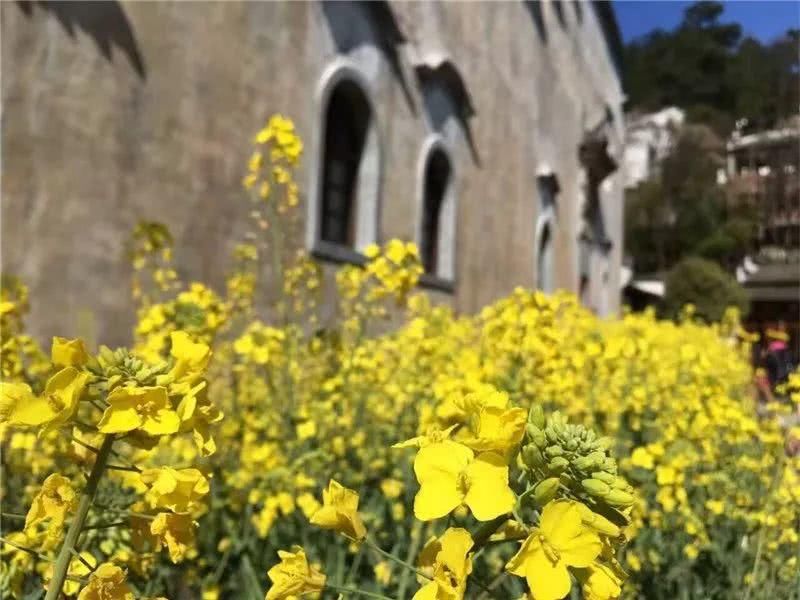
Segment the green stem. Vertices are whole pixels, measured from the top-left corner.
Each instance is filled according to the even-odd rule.
[[[23,514],[11,513],[6,512],[2,512],[0,515],[2,518],[6,518],[24,520],[28,517],[27,516]]]
[[[431,576],[425,574],[407,562],[382,549],[369,538],[365,538],[364,543],[369,547],[377,552],[384,557],[396,563],[413,572],[419,576],[429,580],[432,580]]]
[[[91,573],[95,572],[96,567],[92,565],[86,560],[81,555],[76,549],[71,549],[72,555],[82,563],[89,571]]]
[[[58,600],[61,593],[64,582],[67,578],[67,573],[74,549],[79,537],[104,471],[114,440],[114,435],[107,435],[100,448],[80,500],[76,514],[70,525],[54,565],[52,578],[49,584],[45,600]]]
[[[338,586],[325,583],[325,589],[326,589],[344,594],[353,594],[381,600],[393,600],[392,598],[376,593],[349,587]]]
[[[478,596],[478,600],[488,600],[491,596],[494,591],[502,582],[508,572],[506,571],[502,571],[493,578],[483,592]]]
[[[108,529],[126,525],[128,523],[125,521],[116,521],[118,522],[103,523],[99,524],[87,525],[83,528],[84,531],[89,530]]]
[[[508,514],[504,514],[482,524],[478,529],[473,536],[473,551],[477,552],[489,539],[510,517]]]
[[[116,470],[121,471],[141,473],[142,472],[140,468],[133,466],[115,465],[110,464],[105,467],[110,470]]]
[[[363,550],[363,545],[360,545],[356,556],[352,563],[347,575],[344,580],[344,585],[348,585],[358,571],[362,561],[364,553]]]
[[[410,563],[413,560],[417,553],[422,540],[422,529],[423,525],[421,521],[415,521],[415,522],[411,535],[411,542],[409,545],[406,561]],[[405,596],[409,582],[409,575],[408,571],[403,571],[398,588],[397,596],[399,600],[405,600]],[[428,523],[428,528],[431,526]]]
[[[743,596],[744,600],[749,600],[753,587],[758,585],[758,576],[761,564],[761,560],[765,533],[766,528],[762,526],[759,532],[755,559],[752,574],[752,580],[750,584],[745,586]],[[776,461],[776,466],[770,486],[768,489],[765,505],[769,502],[774,492],[777,488],[782,478],[782,472],[785,455],[782,451]]]

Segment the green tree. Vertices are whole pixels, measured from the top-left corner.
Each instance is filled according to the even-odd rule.
[[[745,290],[735,279],[715,263],[698,257],[689,257],[680,261],[669,271],[665,283],[666,287],[662,310],[665,317],[676,318],[688,303],[694,304],[697,316],[709,322],[720,321],[727,307],[734,306],[745,315],[749,307],[749,301]]]
[[[687,255],[696,254],[718,262],[724,268],[731,270],[739,263],[750,246],[755,233],[755,215],[727,209],[725,188],[716,182],[716,171],[723,166],[723,143],[708,126],[688,125],[679,132],[674,148],[661,164],[658,176],[629,191],[626,198],[625,231],[626,250],[634,259],[634,267],[639,273],[665,271]]]
[[[797,51],[800,34],[797,29],[788,30],[785,35],[765,45],[752,38],[742,39],[740,24],[720,22],[724,6],[720,2],[700,1],[688,7],[679,26],[672,31],[656,30],[628,44],[625,50],[625,88],[629,98],[629,109],[656,110],[664,106],[677,105],[687,110],[689,121],[707,124],[726,138],[736,120],[747,118],[749,130],[772,128],[796,112],[800,99],[800,68]]]

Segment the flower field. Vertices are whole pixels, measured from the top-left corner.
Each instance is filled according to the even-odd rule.
[[[177,277],[168,228],[144,222],[131,236],[132,292],[138,317],[130,349],[88,348],[84,341],[56,337],[44,350],[23,329],[30,302],[22,282],[3,279],[0,432],[3,449],[0,597],[96,600],[141,598],[202,599],[376,598],[442,600],[532,597],[536,600],[640,598],[800,599],[800,459],[787,457],[775,406],[769,418],[756,417],[748,358],[749,340],[732,311],[719,325],[700,324],[688,307],[679,323],[658,320],[649,312],[600,321],[565,292],[548,295],[520,289],[471,316],[456,315],[415,290],[421,269],[415,245],[398,240],[366,249],[366,264],[339,269],[334,292],[326,290],[321,267],[288,243],[300,200],[294,174],[303,148],[289,120],[275,116],[257,136],[244,181],[257,234],[237,246],[225,293]],[[334,314],[323,314],[323,297],[336,297]],[[255,300],[269,297],[268,314]]]

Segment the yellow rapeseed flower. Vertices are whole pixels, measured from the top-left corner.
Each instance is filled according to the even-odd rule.
[[[166,544],[172,563],[178,563],[182,561],[194,546],[196,524],[190,515],[167,513],[161,512],[153,519],[150,525],[150,533],[157,539],[158,551],[162,544]]]
[[[36,495],[26,516],[24,529],[26,533],[31,532],[38,523],[49,520],[47,534],[49,542],[57,542],[62,533],[63,527],[68,515],[74,511],[77,504],[77,495],[69,479],[55,472],[47,477]]]
[[[434,538],[430,540],[420,554],[418,564],[424,574],[432,576],[432,580],[427,583],[414,595],[413,600],[462,600],[466,588],[467,578],[472,570],[472,561],[469,552],[473,545],[472,537],[467,530],[460,528],[449,528],[438,538]]]
[[[526,578],[534,600],[559,600],[570,592],[571,584],[568,567],[589,567],[600,553],[602,546],[598,535],[583,524],[581,511],[575,501],[557,500],[547,504],[544,508],[539,525],[525,541],[519,551],[509,562],[506,567],[511,573]]]
[[[209,482],[199,470],[192,468],[176,470],[170,467],[163,467],[155,469],[145,469],[140,475],[141,481],[149,486],[146,497],[152,508],[165,508],[175,512],[186,512],[193,509],[201,498],[209,492]]]
[[[41,426],[51,420],[56,415],[45,398],[34,395],[29,384],[5,381],[0,383],[0,423],[7,423],[12,426],[27,427]]]
[[[416,518],[425,521],[443,517],[464,503],[469,508],[477,520],[486,521],[511,511],[515,503],[515,496],[508,484],[508,468],[502,456],[489,452],[475,456],[472,450],[454,441],[446,440],[441,442],[430,444],[420,449],[414,461],[414,470],[420,485],[414,504]]]
[[[132,590],[126,581],[126,573],[119,567],[110,563],[103,563],[90,575],[88,584],[82,589],[77,600],[134,600],[134,595]]]
[[[465,445],[478,452],[493,451],[506,455],[520,443],[525,432],[525,426],[527,418],[527,411],[520,408],[514,408],[508,409],[491,406],[481,407],[471,418],[473,435],[463,440]]]
[[[585,600],[613,600],[619,597],[621,593],[624,580],[624,573],[610,565],[598,562],[594,562],[585,569],[581,569],[579,573],[579,578],[583,584],[583,592]]]
[[[52,341],[51,354],[51,362],[55,365],[65,367],[69,366],[78,367],[85,365],[89,359],[84,343],[81,339],[69,339],[55,336]]]
[[[66,367],[53,375],[47,382],[43,395],[46,399],[53,416],[47,423],[47,430],[52,430],[68,422],[75,414],[82,394],[91,377],[88,373],[79,371],[73,367]]]
[[[654,469],[654,456],[644,447],[637,447],[632,453],[630,459],[633,466],[639,467],[650,470]]]
[[[180,418],[172,407],[164,387],[120,387],[111,392],[107,399],[109,406],[105,411],[98,425],[98,430],[106,434],[130,432],[136,430],[140,430],[149,435],[164,435],[177,432],[180,426]]]
[[[318,500],[310,492],[306,492],[297,497],[297,504],[305,516],[310,520],[321,506]]]
[[[309,565],[305,552],[301,547],[294,545],[291,552],[279,550],[278,555],[281,561],[267,572],[272,584],[266,595],[264,600],[288,600],[302,595],[321,591],[324,587],[326,579],[324,574]]]
[[[323,493],[323,506],[311,517],[310,522],[323,528],[337,531],[354,540],[362,540],[366,535],[366,529],[358,512],[359,497],[356,492],[344,487],[334,480],[330,480],[328,487]]]

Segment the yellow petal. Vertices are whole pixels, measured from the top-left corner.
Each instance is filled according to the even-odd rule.
[[[587,530],[562,545],[557,547],[561,560],[566,564],[577,567],[586,567],[590,565],[600,553],[602,546],[598,535],[592,531]]]
[[[56,415],[45,398],[38,397],[33,394],[31,388],[26,383],[0,382],[0,422],[7,422],[12,425],[25,426],[39,426],[51,420]]]
[[[460,580],[466,577],[471,568],[466,557],[473,545],[473,540],[469,532],[462,528],[448,528],[439,539],[441,545],[441,549],[438,555],[438,561]]]
[[[81,366],[87,363],[89,359],[84,343],[81,339],[68,339],[60,337],[54,337],[52,342],[51,353],[51,362],[56,365],[61,366]]]
[[[582,531],[582,525],[581,512],[576,503],[568,500],[556,500],[548,503],[543,510],[540,523],[541,531],[549,543],[559,548],[577,535]]]
[[[142,431],[150,435],[164,435],[177,432],[180,426],[180,419],[175,411],[168,409],[161,409],[154,415],[145,418],[141,426]]]
[[[98,430],[102,433],[124,433],[132,431],[138,428],[142,424],[142,419],[136,410],[134,402],[132,401],[127,405],[121,405],[108,407],[105,411],[98,425]]]
[[[413,597],[412,600],[437,600],[438,585],[435,581],[431,581],[418,590]]]
[[[444,476],[454,477],[464,471],[473,457],[473,452],[464,446],[449,440],[431,444],[421,448],[415,459],[414,470],[420,485],[435,481]]]
[[[422,521],[427,521],[439,518],[448,514],[462,503],[463,497],[458,488],[458,481],[456,476],[444,472],[440,479],[431,481],[421,486],[415,498],[414,505],[414,511],[416,518]]]
[[[487,521],[512,510],[516,501],[516,497],[508,484],[508,466],[500,455],[489,452],[480,455],[468,466],[466,471],[469,488],[464,501],[478,520]]]
[[[527,573],[527,581],[534,600],[561,600],[571,591],[571,581],[567,568],[560,562],[552,562],[547,557],[542,549],[535,556]]]

